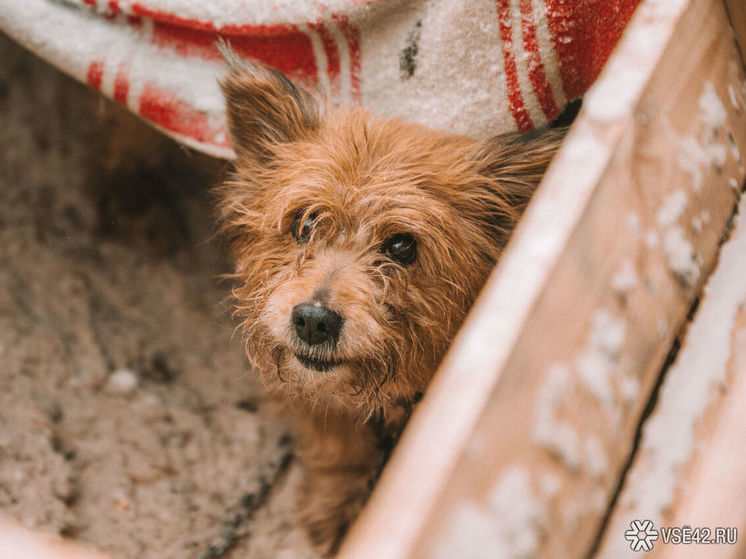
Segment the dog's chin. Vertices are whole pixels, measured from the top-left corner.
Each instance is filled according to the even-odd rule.
[[[343,361],[335,360],[326,360],[318,359],[296,353],[295,358],[300,364],[304,368],[312,371],[324,373],[329,372],[345,363]]]

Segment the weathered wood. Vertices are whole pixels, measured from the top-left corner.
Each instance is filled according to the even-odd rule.
[[[654,552],[646,557],[667,558],[698,557],[741,558],[746,550],[743,537],[746,532],[746,355],[746,196],[739,207],[739,221],[731,240],[722,248],[717,269],[710,278],[681,350],[666,375],[654,411],[644,424],[640,444],[604,534],[598,559],[614,559],[629,551],[631,543],[624,538],[634,520],[651,520],[656,528],[684,527],[705,528],[710,532],[697,531],[695,538],[715,538],[735,535],[716,531],[727,528],[735,529],[740,536],[736,545],[722,543],[713,545],[669,545],[660,537],[651,541]]]
[[[718,243],[731,214],[744,173],[740,153],[746,152],[746,124],[742,69],[720,0],[643,1],[579,116],[496,272],[490,279],[387,468],[371,500],[340,553],[343,558],[465,557],[582,557],[591,550],[612,493],[630,453],[639,419],[675,334],[716,259]]]
[[[61,537],[57,535],[31,530],[4,516],[0,515],[0,559],[111,559],[110,557],[88,545]]]
[[[730,19],[739,47],[743,63],[746,64],[746,1],[742,0],[725,0],[725,2]]]

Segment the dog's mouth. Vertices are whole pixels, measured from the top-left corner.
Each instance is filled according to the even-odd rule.
[[[295,353],[295,357],[306,368],[319,372],[327,372],[337,366],[342,364],[342,361],[317,359]]]

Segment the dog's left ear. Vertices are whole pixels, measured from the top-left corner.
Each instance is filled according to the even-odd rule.
[[[487,179],[483,187],[487,190],[482,201],[492,206],[492,211],[487,211],[485,226],[492,229],[493,234],[502,244],[506,242],[518,219],[525,209],[544,175],[553,157],[558,150],[567,132],[566,128],[536,130],[528,133],[509,133],[500,135],[486,141],[480,146],[475,155],[479,173]]]
[[[276,145],[307,137],[318,128],[320,120],[318,103],[309,92],[295,85],[281,72],[269,67],[251,64],[239,58],[225,42],[219,45],[231,71],[221,84],[226,103],[228,125],[232,143],[238,162],[255,166],[263,166],[271,163]]]

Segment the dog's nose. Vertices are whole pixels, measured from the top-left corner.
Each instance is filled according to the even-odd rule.
[[[318,306],[311,303],[303,303],[294,307],[292,313],[292,320],[296,333],[302,340],[311,345],[317,345],[329,341],[335,342],[338,338],[344,320],[339,314],[323,306]]]

